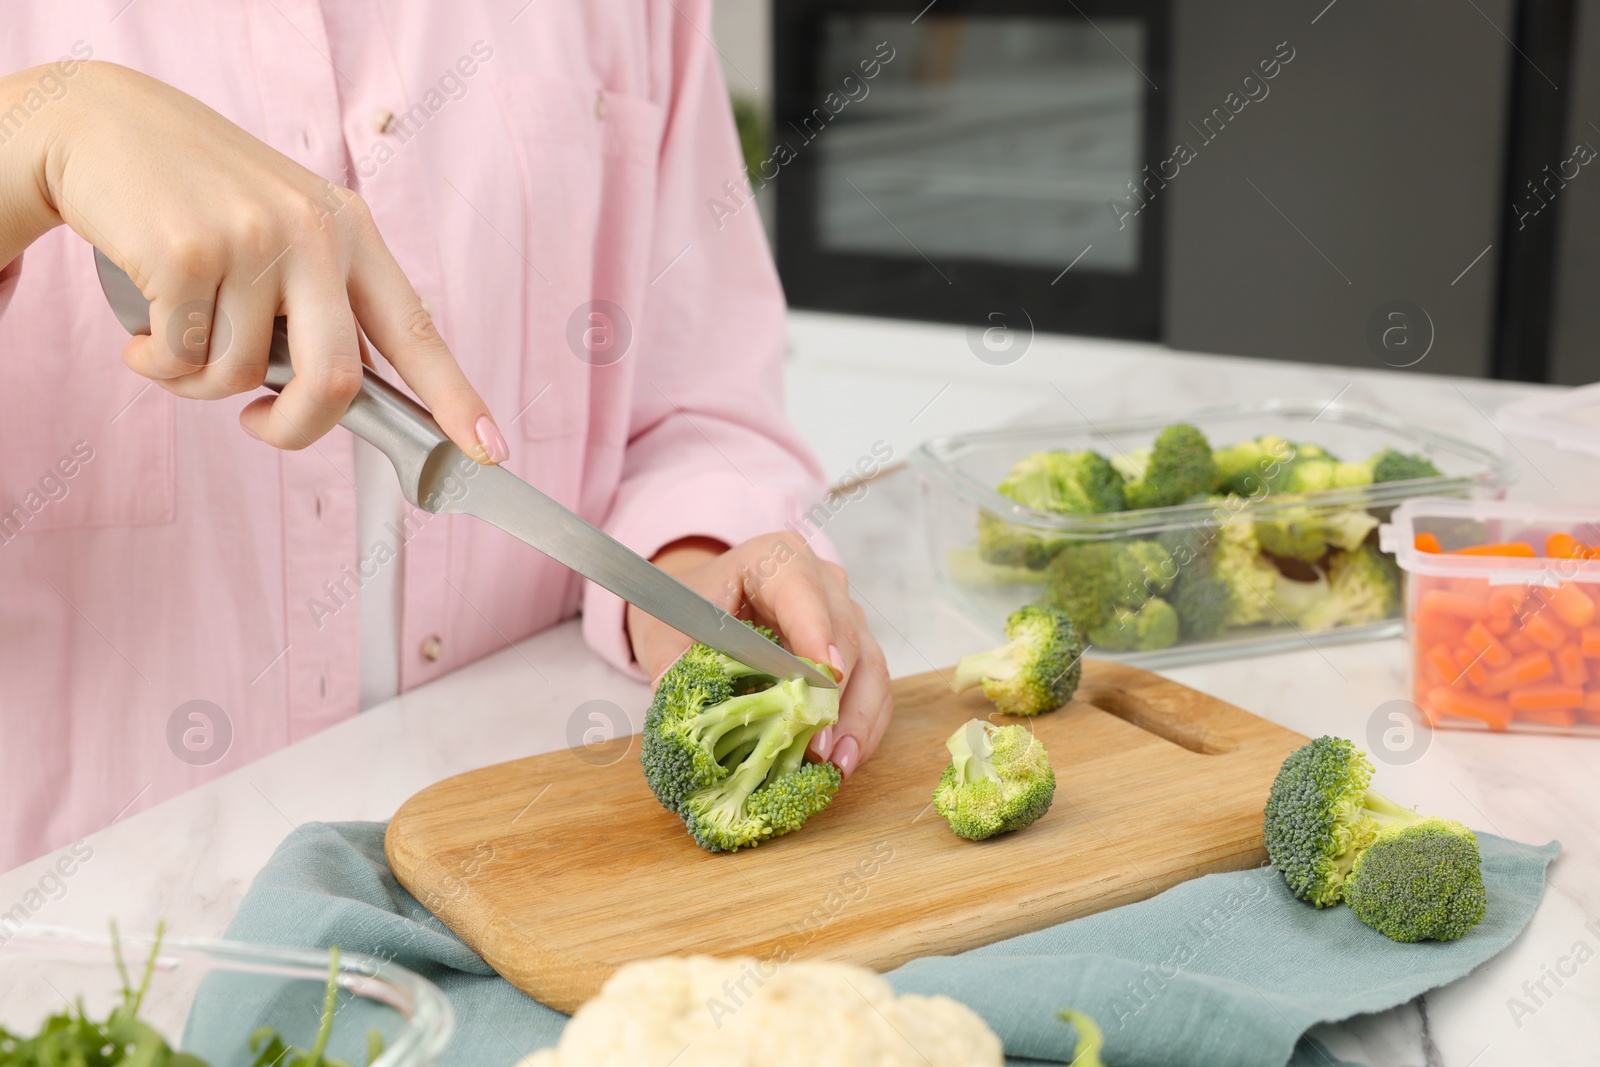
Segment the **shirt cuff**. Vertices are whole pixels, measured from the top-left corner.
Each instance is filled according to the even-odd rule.
[[[787,527],[805,538],[814,552],[823,559],[838,563],[837,552],[821,531],[804,518],[800,505],[789,493],[774,489],[754,488],[739,475],[707,472],[682,480],[657,479],[660,488],[632,494],[614,510],[604,527],[613,537],[648,559],[671,543],[687,537],[706,537],[734,546],[759,535]],[[593,582],[585,582],[581,625],[586,643],[607,662],[636,679],[651,682],[634,659],[625,627],[626,604],[621,598]]]

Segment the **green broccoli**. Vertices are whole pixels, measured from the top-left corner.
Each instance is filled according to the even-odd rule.
[[[1070,700],[1080,680],[1083,644],[1069,616],[1058,610],[1029,604],[1012,613],[1006,623],[1007,643],[996,649],[962,657],[955,670],[951,688],[960,693],[981,683],[984,693],[1002,714],[1030,716],[1055,710]]]
[[[1263,549],[1271,554],[1285,559],[1311,563],[1321,560],[1331,549],[1348,551],[1357,548],[1378,524],[1378,519],[1361,508],[1318,506],[1295,506],[1273,510],[1268,517],[1256,520],[1256,535]]]
[[[1092,1017],[1085,1013],[1069,1009],[1064,1009],[1058,1013],[1057,1018],[1073,1026],[1077,1036],[1077,1042],[1072,1059],[1067,1067],[1105,1067],[1100,1053],[1104,1046],[1103,1033]]]
[[[1296,621],[1307,630],[1320,630],[1338,626],[1354,626],[1383,620],[1395,615],[1400,605],[1400,577],[1392,559],[1370,545],[1363,544],[1351,551],[1334,551],[1329,558],[1327,592],[1307,607]]]
[[[1112,463],[1126,480],[1124,491],[1127,507],[1131,509],[1162,507],[1176,505],[1198,494],[1210,492],[1218,481],[1218,468],[1208,441],[1199,429],[1189,424],[1178,423],[1162,428],[1149,448],[1118,456]]]
[[[1365,464],[1370,472],[1372,482],[1381,483],[1442,476],[1442,472],[1431,462],[1420,454],[1404,454],[1392,448],[1386,448],[1369,457]]]
[[[662,676],[646,716],[641,759],[647,783],[664,806],[681,817],[694,840],[709,851],[730,851],[796,830],[811,816],[826,807],[841,783],[840,771],[830,763],[805,763],[803,757],[813,734],[838,720],[839,690],[811,687],[801,679],[778,679],[754,670],[705,645],[695,644]]]
[[[1475,926],[1486,915],[1487,897],[1481,874],[1481,856],[1476,838],[1466,826],[1452,820],[1422,816],[1399,808],[1395,813],[1378,812],[1379,827],[1372,843],[1357,857],[1344,883],[1343,902],[1368,926],[1397,942],[1458,939]]]
[[[1170,555],[1157,542],[1136,540],[1122,541],[1073,541],[1064,546],[1047,568],[1045,586],[1037,602],[1065,613],[1082,633],[1088,633],[1110,620],[1117,607],[1141,607],[1147,599],[1169,589],[1177,572]]]
[[[1114,651],[1151,651],[1166,648],[1176,643],[1180,630],[1179,616],[1170,603],[1158,597],[1151,597],[1140,608],[1116,607],[1111,618],[1088,632],[1090,643]]]
[[[1253,523],[1239,515],[1245,501],[1232,495],[1209,498],[1217,505],[1211,523],[1164,535],[1162,541],[1170,548],[1177,567],[1177,588],[1171,599],[1179,617],[1182,636],[1199,641],[1213,636],[1227,628],[1281,620],[1277,603],[1280,593],[1292,604],[1289,587],[1297,584],[1284,577],[1270,560],[1262,554]]]
[[[1322,909],[1344,900],[1364,923],[1396,940],[1447,939],[1461,936],[1484,916],[1484,901],[1479,854],[1470,830],[1455,822],[1417,815],[1369,789],[1373,768],[1367,756],[1345,739],[1323,735],[1287,756],[1270,790],[1264,817],[1264,837],[1271,862],[1282,872],[1293,895]]]
[[[1264,495],[1272,480],[1296,455],[1296,447],[1280,436],[1268,434],[1253,440],[1247,440],[1214,452],[1213,457],[1218,471],[1217,490],[1226,493],[1233,493],[1248,497]]]
[[[1343,463],[1326,456],[1307,457],[1304,452],[1305,446],[1301,446],[1294,461],[1288,464],[1271,483],[1272,492],[1278,494],[1310,493],[1368,485],[1373,481],[1372,470],[1365,464]]]
[[[1002,727],[974,718],[957,730],[946,742],[952,758],[931,798],[935,809],[959,836],[975,841],[1027,827],[1044,815],[1052,802],[1056,779],[1044,746],[1027,727],[1016,725]]]
[[[1124,509],[1123,478],[1102,455],[1092,451],[1067,452],[1058,450],[1033,453],[1015,463],[996,491],[1020,505],[1036,511],[1060,514],[1097,514]],[[978,531],[980,556],[989,563],[1042,569],[1065,542],[1065,538],[1019,526],[988,512],[980,512]]]

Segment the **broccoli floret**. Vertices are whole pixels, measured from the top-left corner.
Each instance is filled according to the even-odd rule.
[[[1404,454],[1390,447],[1370,456],[1366,463],[1373,483],[1380,483],[1442,476],[1442,472],[1431,462],[1419,454]]]
[[[1217,505],[1211,525],[1170,534],[1183,544],[1169,541],[1177,567],[1177,589],[1171,600],[1179,615],[1181,632],[1188,639],[1206,639],[1226,628],[1281,621],[1276,604],[1281,589],[1292,584],[1261,551],[1253,523],[1238,514],[1245,502],[1232,496],[1209,498]]]
[[[1139,608],[1117,607],[1106,622],[1088,632],[1090,643],[1115,651],[1151,651],[1169,647],[1178,641],[1180,627],[1178,614],[1170,603],[1158,597],[1152,597]]]
[[[1452,820],[1422,816],[1402,809],[1378,813],[1379,828],[1373,841],[1357,858],[1344,884],[1343,900],[1364,924],[1398,942],[1458,939],[1475,926],[1486,915],[1487,899],[1481,873],[1481,856],[1475,836],[1466,826]]]
[[[1218,479],[1217,467],[1208,441],[1200,430],[1190,424],[1178,423],[1167,426],[1159,432],[1151,447],[1118,457],[1111,462],[1126,479],[1124,490],[1127,507],[1131,509],[1162,507],[1179,504],[1197,494],[1211,492]]]
[[[1002,727],[972,718],[949,738],[946,745],[952,758],[933,794],[933,806],[959,836],[975,841],[1029,826],[1049,810],[1056,781],[1044,746],[1027,727],[1016,725]]]
[[[838,721],[839,693],[837,689],[813,688],[800,679],[779,679],[758,672],[705,645],[694,644],[662,677],[645,720],[641,759],[647,783],[665,808],[679,815],[698,844],[710,851],[732,851],[798,829],[809,817],[827,806],[840,784],[840,772],[830,763],[803,763],[806,746],[817,731]]]
[[[1391,559],[1370,545],[1362,544],[1352,551],[1334,551],[1329,559],[1327,592],[1308,606],[1296,621],[1307,630],[1319,630],[1342,625],[1359,625],[1387,619],[1396,613],[1400,602],[1400,575]]]
[[[1017,462],[996,489],[1000,494],[1031,510],[1060,514],[1096,514],[1124,509],[1123,478],[1102,455],[1086,449],[1078,452],[1048,451],[1030,454]],[[987,512],[980,512],[978,531],[980,557],[988,563],[1042,569],[1066,542],[1065,538],[1020,526]]]
[[[1077,1035],[1077,1043],[1069,1067],[1105,1067],[1100,1053],[1104,1046],[1103,1033],[1092,1017],[1085,1013],[1065,1008],[1057,1014],[1059,1019],[1072,1025]]]
[[[1213,456],[1218,472],[1217,490],[1226,493],[1234,493],[1247,497],[1263,495],[1272,480],[1296,455],[1296,447],[1280,436],[1269,434],[1215,451]]]
[[[1281,494],[1319,492],[1343,488],[1357,487],[1369,484],[1373,481],[1372,470],[1365,464],[1343,463],[1326,456],[1305,457],[1304,445],[1295,458],[1271,483],[1272,492]]]
[[[1083,644],[1069,616],[1058,610],[1029,604],[1010,614],[1006,627],[1007,643],[996,649],[963,657],[956,666],[951,688],[960,693],[981,683],[984,693],[1001,713],[1026,717],[1055,710],[1069,701],[1079,685]]]
[[[1368,758],[1345,739],[1323,735],[1286,757],[1273,783],[1265,809],[1264,840],[1271,861],[1283,874],[1292,894],[1321,908],[1340,902],[1344,882],[1357,856],[1376,837],[1376,822],[1367,806],[1372,767]]]
[[[1150,597],[1169,588],[1177,571],[1169,554],[1156,541],[1073,541],[1063,548],[1046,570],[1046,584],[1037,603],[1064,612],[1083,634],[1094,630],[1108,621],[1118,606],[1140,608]]]
[[[1358,547],[1378,524],[1378,519],[1360,508],[1317,506],[1299,506],[1273,512],[1272,517],[1256,520],[1256,535],[1263,549],[1275,556],[1310,563],[1320,561],[1331,549],[1348,551]]]

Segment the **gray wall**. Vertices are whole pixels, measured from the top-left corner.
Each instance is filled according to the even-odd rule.
[[[1511,33],[1509,0],[1339,0],[1323,12],[1323,1],[1230,0],[1226,5],[1174,0],[1175,45],[1169,121],[1174,141],[1185,138],[1199,153],[1170,184],[1165,337],[1176,348],[1364,366],[1381,364],[1365,338],[1375,308],[1400,297],[1423,307],[1434,325],[1434,343],[1416,371],[1478,375],[1488,371],[1498,249],[1489,251],[1458,282],[1451,283],[1498,234],[1509,46],[1489,20]],[[1246,106],[1208,146],[1191,129],[1284,40],[1296,55],[1269,84],[1270,95]],[[1381,363],[1405,361],[1393,351]]]
[[[1591,164],[1561,192],[1557,257],[1557,290],[1552,305],[1553,316],[1550,359],[1551,381],[1566,384],[1586,384],[1600,380],[1600,241],[1600,166]],[[1600,89],[1600,0],[1579,0],[1572,81],[1568,103],[1568,149],[1582,142],[1600,151]]]

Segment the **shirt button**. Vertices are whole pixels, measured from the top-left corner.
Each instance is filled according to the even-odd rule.
[[[441,638],[436,635],[428,635],[421,644],[420,654],[427,662],[436,662],[441,658],[443,649]]]
[[[388,134],[393,128],[395,116],[393,112],[387,109],[378,109],[372,116],[373,129],[380,134]]]

